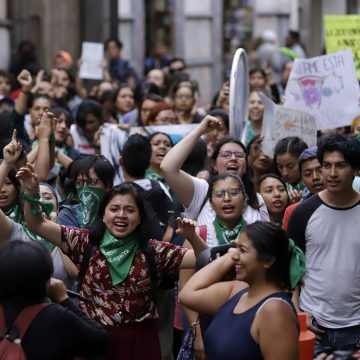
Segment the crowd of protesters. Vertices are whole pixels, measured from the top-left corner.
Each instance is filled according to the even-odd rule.
[[[358,173],[360,166],[359,115],[349,126],[318,133],[318,146],[310,147],[299,137],[286,137],[277,142],[273,159],[263,153],[261,132],[265,114],[259,92],[281,105],[294,58],[307,56],[297,32],[289,31],[285,48],[276,47],[276,34],[266,31],[256,52],[250,53],[248,115],[242,140],[229,136],[229,79],[225,80],[210,104],[200,107],[200,86],[191,76],[184,59],[171,55],[160,41],[155,44],[152,55],[145,61],[143,74],[139,74],[121,54],[123,44],[114,37],[105,42],[105,58],[102,63],[103,80],[84,80],[78,75],[82,59],[75,61],[65,49],[54,54],[52,69],[43,69],[37,60],[35,46],[29,41],[22,41],[8,72],[0,70],[0,220],[0,307],[9,330],[22,310],[47,298],[57,305],[44,307],[26,333],[22,345],[28,359],[61,359],[84,358],[113,359],[255,359],[278,360],[299,359],[299,328],[296,312],[306,312],[308,329],[316,335],[315,359],[332,359],[325,352],[340,350],[355,351],[360,343],[360,263],[357,259],[360,252],[360,202]],[[194,125],[185,137],[166,132],[167,125]],[[199,270],[199,262],[216,247],[226,252]],[[148,126],[153,129],[149,136],[132,132]]]

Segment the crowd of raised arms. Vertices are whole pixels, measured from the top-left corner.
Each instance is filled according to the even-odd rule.
[[[82,60],[75,61],[66,50],[54,54],[52,69],[43,69],[37,60],[33,43],[23,40],[8,71],[0,71],[0,332],[0,354],[6,333],[11,341],[21,337],[21,346],[28,360],[104,359],[299,360],[299,333],[298,312],[306,312],[307,328],[315,334],[314,360],[333,359],[337,351],[355,353],[360,344],[360,194],[360,113],[348,127],[318,131],[318,145],[310,147],[299,137],[284,137],[276,143],[273,158],[264,153],[262,131],[264,108],[259,92],[281,105],[294,60],[291,55],[307,56],[296,32],[290,32],[287,39],[288,53],[270,54],[260,47],[250,57],[248,117],[242,139],[231,137],[229,133],[229,79],[225,80],[209,104],[200,107],[201,87],[191,76],[184,59],[171,55],[163,44],[156,43],[140,75],[121,55],[122,43],[113,37],[104,43],[106,57],[102,63],[103,80],[84,80],[78,75]],[[18,330],[21,317],[31,307],[43,303],[24,332]],[[181,131],[172,125],[184,125]]]

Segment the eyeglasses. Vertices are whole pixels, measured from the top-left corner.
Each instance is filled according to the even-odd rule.
[[[212,197],[214,197],[220,199],[224,198],[225,197],[225,193],[227,193],[229,197],[235,197],[239,195],[241,193],[243,193],[242,189],[238,188],[229,188],[231,189],[223,190],[214,190],[212,193]]]
[[[236,159],[244,159],[246,158],[246,154],[244,152],[240,152],[224,151],[220,151],[219,153],[220,157],[225,158],[223,159],[228,159],[232,157],[232,155],[235,155]]]
[[[75,183],[75,187],[78,188],[80,188],[86,185],[91,186],[95,186],[102,180],[97,178],[89,178],[87,179],[76,179]]]

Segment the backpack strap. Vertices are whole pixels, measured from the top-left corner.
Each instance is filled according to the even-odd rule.
[[[42,310],[50,305],[49,303],[40,303],[42,304],[37,304],[29,306],[23,309],[18,315],[14,323],[18,328],[19,330],[19,338],[22,340],[25,334],[32,322]]]
[[[205,225],[200,225],[199,228],[199,235],[205,243],[207,240],[207,226]]]
[[[42,310],[50,305],[50,303],[40,303],[42,304],[37,304],[25,307],[17,316],[13,324],[18,328],[19,334],[18,338],[22,340],[25,334],[32,322]],[[3,305],[0,305],[0,324],[1,340],[5,336],[11,327],[7,327],[5,321]]]
[[[81,265],[78,277],[78,288],[80,291],[82,283],[91,258],[95,252],[97,248],[97,245],[91,242],[90,241],[85,251],[82,264]]]

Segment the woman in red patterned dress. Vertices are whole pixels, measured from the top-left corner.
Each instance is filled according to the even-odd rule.
[[[27,194],[24,209],[26,221],[30,229],[62,249],[80,269],[89,243],[96,243],[96,249],[91,257],[81,285],[81,294],[89,299],[89,302],[81,302],[81,306],[89,316],[104,325],[111,339],[108,354],[103,359],[161,359],[159,342],[154,320],[158,315],[154,300],[149,257],[145,257],[146,249],[151,250],[157,282],[169,273],[181,268],[193,268],[195,264],[194,252],[172,244],[149,239],[147,235],[148,224],[143,205],[135,188],[128,182],[111,189],[105,196],[99,209],[98,222],[93,230],[73,228],[59,225],[45,219],[36,211],[39,204],[35,200],[39,187],[36,174],[31,165],[19,169],[17,176]],[[189,236],[196,255],[206,247],[201,239],[192,235],[195,222],[187,219],[178,219],[179,231],[184,237]]]

